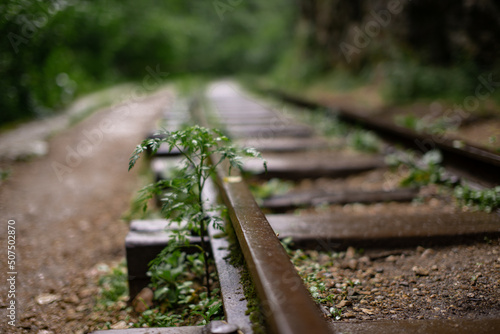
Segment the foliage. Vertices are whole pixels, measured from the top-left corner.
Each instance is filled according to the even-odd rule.
[[[396,166],[405,165],[409,170],[409,175],[401,181],[401,186],[419,186],[431,184],[439,184],[452,187],[454,191],[454,196],[457,200],[459,205],[473,208],[483,211],[490,212],[500,207],[500,185],[494,188],[475,190],[466,185],[461,185],[451,179],[440,164],[442,159],[440,152],[437,150],[430,150],[421,159],[417,159],[411,152],[401,152],[386,156],[386,163],[391,166]]]
[[[381,145],[382,145],[380,140],[373,131],[364,130],[360,129],[354,129],[348,136],[348,145],[358,151],[375,153],[380,151]]]
[[[394,118],[396,124],[413,130],[417,132],[423,132],[431,134],[442,134],[447,131],[451,131],[456,130],[457,126],[447,121],[443,118],[439,118],[432,121],[426,121],[417,117],[414,115],[399,115]]]
[[[289,181],[282,180],[277,178],[272,178],[266,182],[258,184],[251,184],[250,189],[252,193],[257,200],[265,199],[276,195],[280,195],[285,193],[289,191],[293,186],[293,182]]]
[[[271,1],[259,0],[248,2],[221,1],[229,8],[222,13],[216,9],[214,1],[175,0],[167,1],[145,0],[140,2],[129,0],[98,0],[90,1],[56,0],[43,1],[33,0],[5,0],[0,5],[0,32],[3,37],[0,43],[0,89],[3,93],[0,97],[0,123],[9,122],[51,114],[68,104],[75,96],[122,81],[137,80],[141,82],[149,73],[146,68],[157,68],[173,77],[189,73],[216,75],[245,71],[255,73],[263,73],[271,68],[278,58],[280,50],[287,46],[291,36],[295,7],[285,0]]]
[[[195,324],[199,325],[203,325],[213,320],[222,320],[224,316],[220,297],[216,294],[210,298],[207,297],[206,292],[201,292],[199,300],[195,301],[190,304],[181,305],[175,309],[166,310],[161,307],[152,308],[143,312],[137,322],[133,324],[133,327],[139,328],[148,327],[175,327]],[[181,298],[186,299],[190,296],[181,294]],[[191,290],[185,290],[190,293]]]
[[[106,308],[109,307],[117,302],[126,298],[128,294],[128,288],[126,266],[124,261],[112,268],[105,274],[100,277],[98,281],[98,284],[100,288],[99,293],[97,300],[97,305],[102,306]]]
[[[419,160],[413,152],[401,152],[386,156],[386,163],[390,166],[396,167],[397,166],[404,165],[408,167],[409,171],[409,175],[401,181],[401,186],[421,186],[429,184],[440,184],[451,185],[451,182],[447,176],[444,168],[440,164],[442,160],[441,153],[437,150],[430,150],[423,155]]]
[[[0,168],[0,184],[3,181],[7,180],[10,176],[13,170],[9,169]]]
[[[467,186],[459,186],[455,188],[454,194],[461,204],[470,207],[475,208],[482,211],[490,212],[495,209],[500,208],[500,186],[495,187],[490,189],[474,190]]]
[[[444,98],[456,101],[461,101],[466,96],[471,95],[476,87],[478,70],[474,65],[469,63],[457,64],[451,67],[425,65],[409,59],[399,59],[401,60],[385,63],[383,70],[387,81],[385,82],[384,93],[385,97],[390,101],[401,103],[409,102],[419,99],[427,99]]]
[[[167,248],[153,264],[165,263],[164,255],[172,252],[178,246],[188,246],[187,233],[194,233],[201,237],[201,246],[197,246],[203,255],[205,271],[207,294],[210,299],[209,268],[207,250],[204,239],[208,223],[220,228],[221,218],[214,213],[220,208],[207,207],[207,203],[204,199],[203,193],[207,180],[215,174],[215,169],[225,161],[229,164],[229,176],[232,168],[242,169],[242,156],[262,158],[258,152],[251,148],[240,149],[230,145],[229,139],[216,129],[208,129],[198,126],[193,126],[182,130],[170,132],[165,129],[156,134],[156,138],[144,140],[134,151],[129,162],[129,170],[133,167],[143,152],[148,151],[155,155],[161,144],[167,146],[169,152],[175,149],[179,150],[183,159],[173,178],[168,180],[162,180],[147,186],[141,190],[141,198],[144,210],[146,210],[149,199],[155,195],[162,195],[162,214],[172,222],[179,223],[186,222],[185,229],[172,230],[172,237]],[[175,280],[176,273],[169,269],[176,265],[180,265],[184,259],[177,257],[167,258],[167,274],[161,277],[167,285],[166,295],[176,293],[170,282]],[[161,279],[153,275],[152,280]]]

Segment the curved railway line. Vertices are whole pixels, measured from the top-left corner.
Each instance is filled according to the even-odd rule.
[[[445,317],[417,320],[373,317],[366,321],[354,315],[354,321],[335,321],[326,307],[315,303],[281,242],[284,238],[293,241],[295,247],[315,250],[344,250],[349,246],[378,249],[371,259],[394,256],[395,251],[421,245],[461,244],[500,236],[500,217],[497,213],[457,212],[446,206],[446,199],[439,199],[433,208],[410,212],[405,204],[380,204],[374,212],[355,211],[347,212],[340,210],[341,204],[358,203],[408,203],[420,194],[418,188],[384,187],[387,167],[381,154],[355,154],[351,152],[330,150],[328,140],[317,134],[311,126],[299,122],[280,111],[255,101],[232,84],[218,83],[211,86],[205,97],[193,105],[191,112],[201,126],[222,128],[240,145],[256,147],[268,161],[268,172],[264,172],[258,162],[246,161],[245,168],[251,178],[228,177],[223,166],[218,169],[217,178],[206,195],[212,202],[220,198],[228,209],[231,224],[262,307],[262,316],[270,333],[468,333],[500,333],[500,295],[485,296],[490,312],[482,317]],[[227,323],[214,322],[204,327],[195,327],[121,330],[121,333],[252,333],[252,324],[247,314],[240,270],[226,263],[230,240],[216,236],[212,228],[209,232],[212,253],[216,262]],[[490,186],[500,184],[500,156],[480,148],[444,140],[431,144],[441,150],[446,168],[459,179],[467,177],[472,184]],[[146,264],[167,242],[164,221],[134,221],[126,241],[131,298],[147,284]],[[359,123],[390,140],[429,147],[431,138],[373,120],[354,112],[334,110],[344,120]],[[290,192],[262,199],[255,197],[248,185],[261,186],[273,178],[292,180],[295,186]],[[177,128],[186,120],[187,106],[165,110],[165,122],[171,131]],[[316,110],[320,105],[279,92],[272,93],[285,101]],[[175,158],[175,152],[160,150],[152,165],[163,167]],[[500,276],[497,269],[497,276],[492,278],[498,291]],[[351,266],[353,271],[360,266],[360,258]],[[316,212],[318,207],[326,209],[323,213]],[[342,290],[332,288],[332,295]]]

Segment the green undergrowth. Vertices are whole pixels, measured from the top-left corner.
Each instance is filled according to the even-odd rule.
[[[282,195],[288,192],[294,187],[294,183],[292,181],[282,180],[277,178],[273,178],[267,181],[257,182],[253,182],[249,183],[249,187],[253,195],[257,202],[263,202],[262,200],[273,196]],[[263,204],[259,203],[257,204]]]
[[[154,305],[138,315],[127,303],[128,297],[128,287],[126,265],[124,260],[117,265],[107,269],[105,274],[98,279],[99,292],[96,298],[95,310],[99,312],[117,312],[126,311],[125,319],[129,326],[134,328],[153,327],[170,327],[198,325],[203,325],[213,320],[222,320],[224,316],[220,294],[216,283],[213,283],[212,296],[208,298],[200,279],[203,275],[203,265],[200,253],[188,254],[179,250],[165,256],[153,266],[149,274],[153,281],[150,286],[154,290],[155,300]],[[217,277],[214,270],[211,275],[211,281],[217,282]],[[103,326],[109,329],[112,324],[108,322]]]
[[[98,279],[99,292],[96,299],[96,308],[99,310],[108,309],[112,307],[120,301],[126,301],[128,297],[128,292],[127,273],[125,259],[115,266],[103,268],[100,268],[106,272]]]
[[[204,262],[202,253],[195,253],[189,254],[178,249],[173,251],[164,251],[151,263],[148,274],[151,278],[150,286],[154,293],[155,306],[143,312],[134,327],[170,327],[188,325],[203,325],[213,320],[223,320],[223,313],[221,297],[218,289],[214,283],[209,298],[201,278],[204,278]],[[210,277],[211,282],[217,282],[217,276],[215,270],[211,270]],[[210,264],[213,268],[213,260],[209,260]]]
[[[442,156],[439,150],[430,150],[420,157],[414,151],[402,151],[386,156],[386,163],[393,168],[404,166],[407,168],[407,176],[400,181],[400,186],[411,187],[415,187],[424,186],[432,184],[443,186],[453,190],[453,196],[460,207],[464,207],[475,210],[490,212],[496,209],[500,208],[500,186],[489,189],[473,189],[469,186],[465,184],[460,184],[459,180],[449,174],[441,164],[442,160]]]

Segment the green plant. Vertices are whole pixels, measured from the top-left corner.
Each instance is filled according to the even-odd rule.
[[[99,288],[100,286],[99,293],[97,299],[97,305],[105,308],[109,307],[119,301],[126,298],[128,294],[128,289],[126,267],[125,260],[116,266],[110,269],[103,275],[99,278],[98,282]]]
[[[457,129],[456,123],[455,125],[447,121],[443,118],[438,118],[432,121],[425,121],[427,120],[417,118],[415,115],[399,115],[394,118],[395,124],[411,129],[417,132],[423,132],[431,134],[442,134],[447,131],[452,131]]]
[[[280,195],[285,193],[289,191],[293,186],[293,182],[279,179],[277,178],[273,178],[268,181],[263,183],[258,184],[250,185],[250,189],[252,193],[256,199],[265,199],[275,195]]]
[[[356,129],[351,132],[348,136],[348,142],[350,146],[359,151],[366,152],[370,152],[374,153],[380,151],[381,143],[378,137],[371,131],[364,130],[360,129]]]
[[[478,209],[483,211],[490,212],[495,209],[500,207],[500,186],[493,188],[489,189],[475,190],[471,189],[467,186],[462,186],[455,187],[454,195],[458,200],[460,204],[470,207],[474,207]]]
[[[221,217],[215,213],[221,208],[209,207],[203,196],[203,191],[208,179],[214,175],[216,168],[224,162],[228,162],[230,176],[232,168],[242,169],[242,156],[262,158],[259,152],[251,148],[239,149],[231,145],[228,138],[218,130],[205,128],[198,126],[193,126],[182,130],[170,132],[166,130],[159,131],[156,138],[144,140],[134,151],[129,162],[129,170],[133,167],[143,152],[149,151],[154,155],[162,143],[167,146],[169,151],[176,149],[181,153],[183,159],[172,179],[159,181],[143,188],[141,198],[144,210],[147,209],[148,200],[155,195],[162,195],[162,213],[164,217],[178,223],[186,222],[185,228],[173,231],[171,239],[163,255],[172,252],[180,246],[188,246],[187,233],[194,233],[200,236],[201,246],[191,245],[198,248],[202,254],[205,272],[207,296],[211,297],[209,281],[209,259],[205,239],[207,224],[213,224],[215,228],[220,228]],[[168,281],[175,278],[166,275],[164,278]],[[171,276],[176,274],[170,270]],[[180,261],[178,256],[174,261]]]
[[[386,162],[389,166],[396,167],[404,164],[409,170],[409,174],[399,183],[403,186],[421,186],[431,184],[440,184],[451,185],[450,179],[446,176],[445,169],[440,165],[442,158],[440,151],[436,150],[430,150],[423,155],[420,159],[416,157],[414,153],[410,151],[408,152],[400,152],[386,156]]]
[[[0,168],[0,182],[8,179],[12,172],[12,170],[10,169],[6,169]]]

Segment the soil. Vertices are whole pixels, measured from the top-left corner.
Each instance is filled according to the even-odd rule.
[[[332,306],[342,311],[337,321],[403,320],[414,319],[455,319],[459,318],[476,319],[500,317],[500,238],[472,244],[430,248],[418,247],[414,249],[384,250],[368,250],[362,251],[348,248],[346,252],[336,253],[319,253],[315,251],[305,251],[306,259],[295,262],[303,278],[311,271],[317,261],[322,267],[314,273],[317,279],[325,284],[326,290],[320,293],[323,299],[332,294],[332,302],[322,302],[326,314]],[[330,316],[333,322],[336,317]]]
[[[163,109],[173,101],[170,89],[163,89],[138,101],[131,92],[129,103],[97,111],[79,123],[52,136],[48,141],[48,154],[25,161],[1,161],[0,168],[12,171],[0,185],[0,212],[2,230],[0,240],[3,255],[0,259],[2,271],[0,275],[2,283],[7,281],[7,223],[15,221],[15,269],[17,273],[15,282],[16,328],[7,323],[7,307],[13,299],[8,298],[8,284],[0,283],[0,308],[1,312],[0,333],[86,333],[94,329],[123,322],[123,314],[105,314],[94,311],[97,289],[97,278],[101,276],[106,265],[110,266],[124,258],[124,239],[129,227],[121,218],[130,207],[131,200],[140,185],[138,167],[128,172],[128,159],[135,146],[152,130]]]

